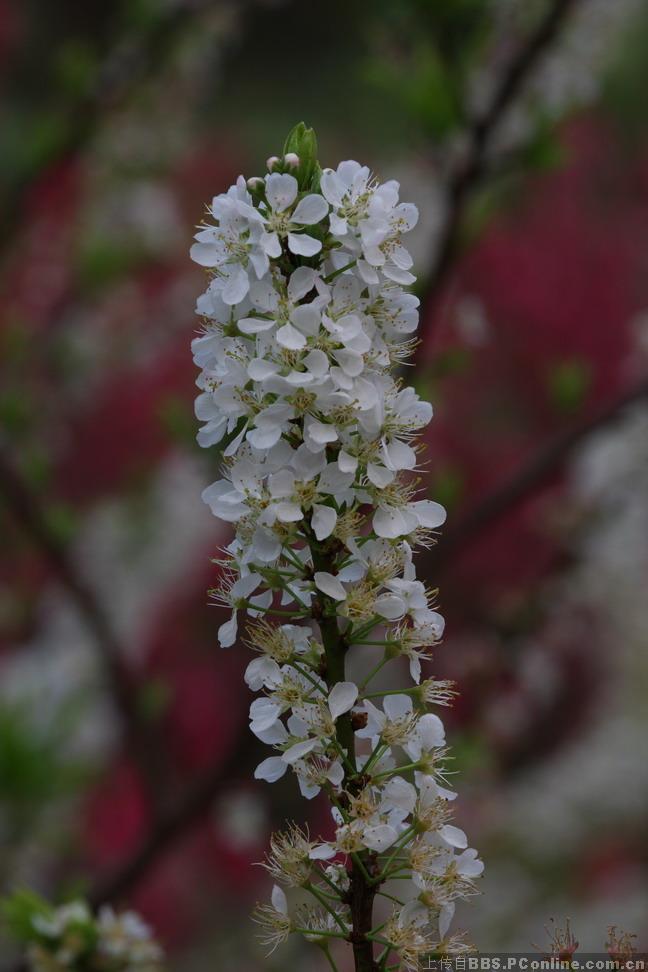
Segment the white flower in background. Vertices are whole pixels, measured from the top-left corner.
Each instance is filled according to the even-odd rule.
[[[235,643],[240,615],[251,616],[246,638],[258,654],[246,667],[245,682],[257,695],[250,707],[250,730],[273,751],[256,768],[255,778],[273,783],[293,773],[306,800],[323,791],[331,801],[335,833],[329,841],[312,841],[296,828],[274,838],[268,868],[276,881],[303,889],[316,900],[292,912],[280,887],[257,913],[271,949],[297,930],[317,944],[353,936],[370,955],[372,945],[346,890],[370,894],[369,872],[381,883],[394,876],[409,879],[402,898],[412,900],[395,913],[380,936],[406,966],[445,937],[456,898],[471,895],[482,867],[463,832],[449,823],[452,792],[441,785],[446,754],[443,724],[426,704],[450,704],[451,684],[422,678],[422,666],[443,634],[443,617],[432,608],[432,595],[417,577],[411,549],[443,524],[446,511],[436,502],[416,495],[413,474],[418,461],[415,437],[432,419],[432,407],[392,375],[392,366],[409,355],[418,318],[418,300],[402,288],[414,280],[402,237],[417,223],[416,207],[400,202],[397,182],[379,183],[366,168],[350,160],[322,173],[316,161],[314,135],[299,125],[287,142],[285,155],[268,159],[269,175],[238,183],[212,202],[213,224],[200,230],[191,256],[213,273],[205,295],[197,303],[206,328],[192,345],[200,373],[196,413],[202,423],[199,444],[223,449],[223,476],[202,495],[216,517],[232,524],[236,535],[227,548],[217,599],[232,610],[218,631],[221,646]],[[401,655],[407,659],[414,684],[396,691],[370,692],[374,672]],[[346,656],[366,642],[377,653],[373,669],[359,685],[345,678]]]
[[[27,965],[34,972],[69,972],[82,968],[92,972],[109,969],[113,972],[162,972],[163,952],[152,936],[151,930],[138,914],[132,911],[117,913],[109,906],[103,906],[96,917],[84,901],[74,901],[54,908],[31,892],[18,891],[4,902],[9,929],[27,944]]]

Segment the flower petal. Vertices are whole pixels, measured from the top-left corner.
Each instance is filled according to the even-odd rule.
[[[355,703],[358,697],[358,688],[356,684],[352,682],[347,681],[335,684],[329,693],[328,703],[331,714],[334,720],[351,709]]]
[[[302,234],[288,233],[288,248],[294,254],[309,257],[314,255],[322,249],[322,242],[306,234]]]
[[[346,599],[346,591],[341,583],[336,577],[329,573],[320,571],[314,573],[314,581],[317,588],[325,594],[335,600],[342,601]]]
[[[409,507],[415,515],[419,521],[420,525],[432,529],[440,526],[446,521],[446,511],[442,505],[433,501],[427,500],[422,500],[410,504]]]
[[[294,201],[297,195],[298,189],[298,183],[294,176],[288,174],[272,173],[265,177],[266,189],[266,196],[271,207],[274,212],[282,212],[290,206]]]
[[[306,346],[307,341],[304,335],[291,324],[288,323],[279,328],[276,334],[277,343],[281,346],[291,350],[300,350]]]
[[[323,540],[330,536],[334,529],[337,522],[337,513],[333,508],[319,504],[313,504],[313,513],[311,519],[311,525],[318,540]]]
[[[270,783],[275,782],[284,776],[287,770],[287,764],[279,757],[269,757],[257,766],[254,773],[254,779],[263,780]]]
[[[300,201],[291,216],[291,222],[303,225],[312,225],[318,223],[327,215],[329,208],[328,204],[324,198],[318,194],[309,194]]]

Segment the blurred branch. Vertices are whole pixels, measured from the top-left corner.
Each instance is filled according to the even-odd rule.
[[[517,473],[470,512],[452,529],[447,531],[427,559],[434,568],[444,567],[460,553],[466,542],[474,540],[475,535],[494,523],[545,482],[583,439],[615,419],[627,407],[648,397],[648,379],[644,379],[631,389],[566,430],[545,446]],[[228,779],[233,768],[241,769],[242,753],[234,753],[228,766],[219,764],[190,786],[159,817],[139,847],[106,879],[97,884],[89,893],[89,900],[94,907],[124,895],[141,879],[169,847],[183,836],[198,819],[208,811],[224,780]]]
[[[94,910],[107,903],[114,903],[128,893],[149,871],[163,854],[186,835],[192,827],[207,813],[225,782],[231,783],[233,773],[240,774],[242,769],[247,770],[247,745],[244,752],[240,750],[233,753],[225,764],[220,761],[184,790],[174,803],[167,807],[153,825],[150,832],[128,858],[107,877],[91,888],[85,898]],[[27,972],[27,967],[23,961],[4,967],[3,972]],[[249,778],[249,773],[245,772],[245,777]]]
[[[494,134],[507,111],[513,103],[540,59],[557,37],[568,15],[580,0],[550,0],[546,13],[501,78],[485,111],[472,122],[467,131],[468,144],[465,157],[450,181],[446,216],[440,232],[438,248],[429,276],[422,304],[421,320],[430,330],[432,325],[431,319],[440,298],[458,250],[465,213],[471,196],[488,172],[488,154]]]
[[[44,170],[75,155],[89,143],[107,113],[123,105],[136,86],[151,78],[177,46],[184,27],[191,18],[207,9],[222,6],[214,0],[184,0],[184,2],[161,5],[160,13],[147,28],[134,35],[132,29],[115,43],[98,70],[94,82],[80,99],[67,106],[66,121],[63,133],[35,171],[30,169],[18,175],[5,193],[2,217],[0,221],[0,250],[4,249],[10,241],[13,231],[22,225],[20,216],[30,190],[37,182]]]
[[[490,527],[546,483],[575,448],[589,435],[616,419],[625,408],[643,399],[648,399],[648,379],[644,379],[610,403],[599,407],[591,414],[559,434],[542,448],[508,480],[496,488],[452,527],[445,531],[438,544],[426,555],[426,565],[434,569],[444,568],[481,532]]]
[[[233,772],[239,775],[247,760],[239,748],[230,757],[225,765],[221,761],[185,789],[172,805],[162,813],[150,832],[127,860],[117,867],[113,873],[90,890],[88,900],[93,908],[118,899],[127,894],[155,863],[176,841],[180,840],[197,821],[208,812],[215,798],[225,783],[231,784]]]
[[[67,547],[52,528],[40,500],[9,455],[6,449],[0,443],[0,495],[5,501],[9,511],[47,563],[61,585],[66,591],[96,642],[114,702],[124,724],[125,742],[131,746],[139,767],[154,796],[158,794],[161,775],[157,747],[151,744],[150,727],[143,722],[138,704],[137,686],[125,662],[127,655],[103,607],[90,587],[84,582],[70,556]]]

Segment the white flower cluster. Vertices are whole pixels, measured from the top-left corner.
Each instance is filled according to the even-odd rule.
[[[399,201],[398,182],[377,183],[367,168],[352,160],[322,172],[314,160],[314,135],[300,126],[289,138],[284,157],[269,159],[266,178],[243,179],[215,199],[191,252],[194,260],[211,270],[210,284],[196,307],[206,326],[192,344],[201,388],[196,405],[201,446],[220,446],[224,459],[224,477],[204,491],[203,498],[217,517],[236,525],[215,596],[233,610],[218,632],[221,646],[235,643],[239,610],[252,617],[247,636],[258,656],[247,668],[246,683],[261,695],[250,706],[251,731],[276,752],[257,767],[256,778],[275,782],[291,768],[307,800],[323,789],[331,800],[336,834],[331,841],[312,842],[296,827],[275,840],[268,867],[281,883],[308,889],[317,905],[290,917],[284,893],[276,887],[272,904],[258,911],[272,946],[297,930],[324,947],[335,938],[381,942],[414,968],[418,956],[444,945],[456,898],[470,894],[483,867],[462,831],[450,824],[448,803],[456,795],[442,785],[446,752],[442,720],[425,710],[428,703],[448,704],[454,694],[450,683],[421,678],[421,664],[443,633],[443,619],[431,606],[431,594],[416,577],[411,551],[445,521],[445,510],[433,501],[415,498],[417,451],[411,438],[431,420],[433,408],[391,374],[394,366],[412,352],[420,302],[403,288],[415,280],[402,236],[417,223],[417,207]],[[407,888],[399,879],[395,911],[372,940],[353,901],[407,875]],[[389,660],[406,657],[414,684],[398,692],[369,692],[371,679]],[[359,645],[372,646],[376,664],[360,686],[345,678],[345,658]]]
[[[161,949],[153,939],[149,928],[134,911],[117,914],[108,906],[102,907],[95,919],[85,902],[75,901],[44,913],[36,913],[30,921],[36,940],[29,945],[27,956],[29,965],[33,972],[64,972],[83,968],[90,972],[106,970],[110,972],[161,972],[163,955]]]

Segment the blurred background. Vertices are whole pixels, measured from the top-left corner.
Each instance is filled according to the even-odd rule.
[[[311,970],[320,956],[297,943],[266,960],[255,944],[248,911],[269,890],[259,862],[272,829],[292,815],[326,828],[326,806],[300,800],[291,777],[271,787],[252,781],[260,746],[247,730],[246,648],[218,649],[219,610],[206,597],[216,571],[210,560],[228,534],[199,499],[219,460],[196,447],[190,340],[199,326],[193,307],[205,280],[187,252],[205,205],[239,174],[258,175],[299,119],[316,128],[324,166],[352,156],[403,185],[401,197],[418,203],[422,216],[413,241],[422,304],[421,343],[408,378],[434,405],[425,488],[450,509],[445,536],[418,569],[439,590],[448,634],[434,661],[438,676],[457,679],[462,695],[448,717],[457,777],[459,819],[487,864],[482,893],[457,919],[481,949],[527,950],[549,918],[569,916],[582,949],[601,950],[609,923],[636,932],[648,948],[648,708],[648,6],[641,0],[329,0],[325,5],[276,0],[127,0],[111,2],[0,0],[0,759],[0,891],[27,884],[56,899],[75,893],[137,907],[156,928],[174,970]]]

